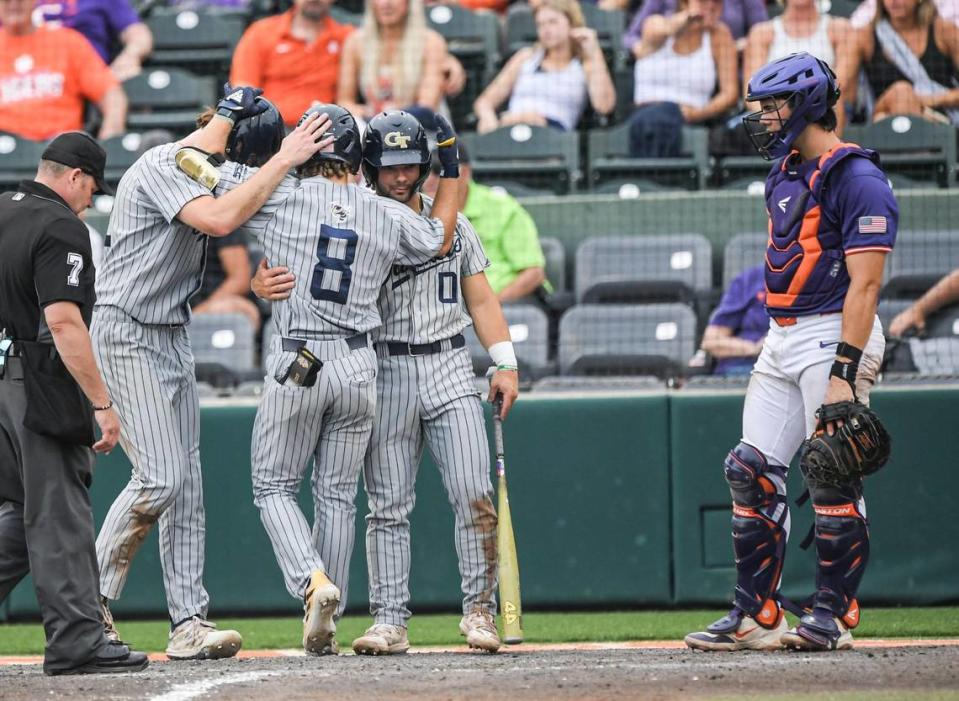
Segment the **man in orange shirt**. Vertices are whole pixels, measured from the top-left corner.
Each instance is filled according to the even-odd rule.
[[[261,86],[265,96],[276,105],[288,126],[294,126],[298,118],[314,103],[333,103],[335,100],[342,45],[354,27],[336,22],[327,14],[333,0],[294,0],[292,8],[285,13],[257,21],[248,28],[235,49],[231,68],[230,81],[233,86]]]
[[[0,0],[0,124],[0,130],[35,140],[45,140],[66,131],[81,130],[83,126],[84,102],[88,100],[96,104],[102,112],[101,139],[122,133],[125,128],[127,101],[120,84],[95,50],[83,36],[72,29],[36,27],[31,22],[33,0]]]

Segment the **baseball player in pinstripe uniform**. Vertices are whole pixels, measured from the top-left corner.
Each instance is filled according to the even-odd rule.
[[[267,258],[292,270],[296,281],[289,298],[275,305],[273,318],[277,330],[266,363],[266,383],[255,422],[252,449],[254,497],[291,596],[305,601],[303,645],[309,654],[336,654],[335,617],[341,612],[348,583],[348,565],[353,546],[356,486],[373,423],[376,400],[375,379],[377,364],[369,333],[382,324],[376,298],[393,265],[416,266],[450,250],[457,221],[458,173],[455,138],[447,122],[442,125],[440,156],[445,170],[430,219],[351,183],[362,156],[359,130],[351,113],[333,104],[310,108],[331,114],[334,149],[320,153],[297,171],[300,179],[289,178],[245,228],[259,237]],[[297,503],[297,492],[311,457],[315,461],[312,481],[315,511],[312,531]]]
[[[118,639],[107,602],[121,595],[132,559],[153,524],[160,520],[161,563],[172,626],[167,654],[172,660],[234,656],[243,642],[237,631],[218,631],[206,618],[209,598],[202,584],[205,531],[199,452],[199,414],[193,362],[186,326],[190,319],[188,299],[200,286],[207,235],[222,236],[234,231],[259,208],[291,168],[305,161],[329,142],[319,139],[330,123],[319,115],[289,134],[278,152],[244,187],[214,199],[209,182],[196,174],[196,158],[223,152],[236,123],[270,108],[254,89],[241,88],[222,99],[208,124],[182,141],[159,146],[148,151],[122,176],[108,230],[108,244],[97,284],[97,300],[91,332],[97,360],[121,419],[121,444],[133,465],[133,475],[110,509],[97,540],[103,618],[109,635]]]
[[[383,325],[375,334],[378,361],[376,418],[363,468],[371,512],[367,517],[367,541],[371,610],[376,622],[352,646],[360,654],[404,653],[409,647],[407,635],[410,557],[409,516],[414,504],[414,484],[425,441],[439,467],[455,516],[456,542],[464,599],[460,629],[470,646],[494,652],[501,644],[495,627],[496,545],[496,518],[489,475],[489,452],[481,404],[475,388],[472,364],[462,333],[472,318],[480,338],[498,360],[491,382],[490,399],[502,394],[504,416],[517,396],[516,362],[500,305],[483,272],[488,263],[477,235],[463,215],[458,216],[454,246],[446,256],[415,265],[394,265],[378,299]],[[371,119],[364,140],[364,174],[380,195],[406,204],[410,210],[429,216],[433,202],[418,192],[429,171],[430,154],[425,133],[417,120],[405,112],[388,112]],[[283,298],[293,277],[282,269],[258,270],[254,291],[269,299]]]

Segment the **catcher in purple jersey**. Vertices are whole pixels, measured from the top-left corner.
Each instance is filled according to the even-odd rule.
[[[770,225],[764,273],[769,330],[745,397],[742,440],[729,453],[723,466],[733,501],[732,526],[737,573],[733,608],[725,617],[684,639],[690,648],[706,650],[777,649],[783,646],[808,650],[850,649],[859,611],[856,594],[868,561],[869,535],[863,492],[863,477],[881,467],[889,456],[890,439],[877,416],[866,407],[883,356],[884,340],[876,310],[885,259],[895,242],[899,210],[876,153],[841,141],[834,131],[839,90],[833,73],[823,61],[802,52],[767,64],[750,79],[747,101],[760,103],[761,110],[743,118],[748,134],[761,155],[775,163],[767,179],[765,196]],[[795,606],[778,593],[790,523],[786,489],[787,468],[797,451],[815,513],[816,591],[809,601]],[[787,627],[783,606],[802,617],[795,629]]]

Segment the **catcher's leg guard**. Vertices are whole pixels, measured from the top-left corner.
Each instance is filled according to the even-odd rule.
[[[732,530],[738,575],[734,604],[766,628],[774,628],[780,624],[781,611],[775,595],[779,587],[790,523],[789,509],[786,497],[786,467],[769,464],[763,454],[753,446],[740,442],[728,455],[724,464],[726,479],[730,487],[733,503]]]
[[[812,487],[810,491],[815,512],[815,540],[817,559],[816,593],[814,599],[814,607],[827,610],[845,623],[848,628],[854,628],[859,622],[859,609],[855,597],[867,564],[869,553],[869,535],[862,496],[862,487],[860,483],[838,487]]]

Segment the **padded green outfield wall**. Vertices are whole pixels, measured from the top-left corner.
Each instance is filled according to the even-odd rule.
[[[735,577],[729,533],[729,496],[722,474],[722,458],[739,437],[743,392],[695,392],[685,390],[589,398],[577,397],[523,398],[506,424],[507,466],[525,604],[528,608],[651,606],[722,604],[729,599]],[[959,434],[954,428],[959,388],[904,390],[891,388],[874,392],[874,404],[888,423],[895,442],[892,465],[867,481],[868,509],[874,538],[869,570],[862,588],[863,601],[916,604],[959,600],[959,522],[954,515],[959,473],[955,468]],[[202,453],[207,524],[206,583],[212,598],[213,614],[295,612],[300,607],[286,592],[251,495],[249,441],[255,406],[205,405],[202,414]],[[418,476],[418,500],[412,515],[412,609],[457,609],[460,597],[450,510],[434,464],[427,455]],[[166,615],[155,531],[137,555],[123,598],[113,607],[120,614]],[[793,509],[793,531],[784,578],[785,593],[798,597],[811,592],[814,555],[797,547],[811,522],[809,505]],[[92,495],[98,525],[129,475],[130,465],[118,450],[98,463]],[[351,611],[367,609],[363,515],[367,509],[360,487],[349,600]],[[36,616],[37,608],[29,580],[15,590],[0,615]],[[790,485],[793,498],[800,493],[799,470],[792,470]],[[300,500],[310,505],[307,483]]]

